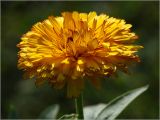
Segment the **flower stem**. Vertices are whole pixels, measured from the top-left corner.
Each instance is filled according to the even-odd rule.
[[[76,98],[75,98],[76,112],[78,115],[78,119],[84,119],[83,110],[83,95],[81,93],[80,96]]]

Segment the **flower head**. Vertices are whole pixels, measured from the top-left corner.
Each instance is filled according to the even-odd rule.
[[[74,97],[78,96],[82,89],[84,85],[84,77],[90,78],[91,82],[97,87],[99,82],[98,78],[101,76],[111,76],[117,69],[125,71],[129,63],[135,62],[139,62],[139,57],[134,53],[143,46],[133,45],[132,44],[138,37],[133,32],[129,31],[132,26],[131,24],[127,24],[124,20],[111,17],[104,14],[98,15],[94,12],[87,13],[69,12],[64,12],[61,17],[55,17],[51,16],[47,19],[42,22],[39,22],[34,25],[31,30],[22,36],[22,40],[17,46],[20,48],[19,55],[18,67],[24,70],[27,76],[31,77],[36,77],[36,83],[40,84],[47,81],[56,88],[63,88],[65,84],[67,87],[67,93],[69,97]]]

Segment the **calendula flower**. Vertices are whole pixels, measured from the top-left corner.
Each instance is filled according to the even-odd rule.
[[[132,26],[131,24],[127,24],[124,20],[111,17],[104,14],[97,15],[96,12],[85,13],[71,12],[64,12],[61,17],[50,16],[45,20],[41,22],[35,24],[30,31],[23,35],[21,39],[22,41],[17,45],[20,49],[18,56],[19,56],[18,65],[19,68],[24,70],[27,76],[31,78],[34,77],[36,78],[36,84],[39,85],[47,81],[56,88],[60,89],[67,85],[67,95],[70,97],[77,97],[80,93],[83,88],[84,84],[84,78],[88,78],[97,88],[99,85],[99,77],[104,76],[110,76],[118,70],[126,71],[128,64],[139,61],[139,57],[135,53],[139,49],[143,47],[141,46],[131,44],[138,38],[133,32],[129,31]]]

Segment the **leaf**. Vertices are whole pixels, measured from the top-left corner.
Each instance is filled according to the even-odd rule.
[[[78,120],[78,115],[76,114],[68,114],[64,115],[57,120],[67,119],[74,120]]]
[[[55,105],[50,106],[47,108],[41,113],[39,118],[42,119],[56,119],[58,112],[60,108],[59,109],[59,105],[55,104]]]
[[[96,118],[96,120],[103,120],[101,119],[113,120],[129,105],[133,100],[141,94],[148,89],[149,86],[148,85],[146,86],[132,90],[125,93],[115,99],[107,104],[105,108],[100,112]]]
[[[100,103],[98,104],[84,107],[84,119],[89,120],[94,120],[99,113],[106,107],[106,104],[102,103]]]

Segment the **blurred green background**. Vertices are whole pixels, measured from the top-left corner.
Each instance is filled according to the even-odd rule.
[[[158,119],[159,109],[159,5],[158,1],[146,2],[131,1],[121,2],[109,2],[105,1],[97,2],[28,2],[7,2],[3,1],[1,4],[1,34],[2,38],[1,45],[1,73],[2,77],[1,86],[1,93],[2,97],[1,106],[2,107],[1,112],[2,118],[18,118],[22,119],[27,118],[38,118],[40,114],[43,110],[51,105],[56,104],[60,104],[60,113],[57,115],[60,116],[65,113],[75,113],[74,103],[74,99],[67,99],[66,96],[65,90],[58,91],[53,89],[47,85],[42,86],[38,88],[35,87],[34,80],[22,80],[23,71],[17,69],[17,55],[18,49],[16,46],[20,41],[20,37],[30,29],[32,25],[39,21],[46,19],[49,15],[60,16],[62,11],[73,11],[86,12],[95,11],[98,13],[105,13],[111,16],[124,19],[129,23],[133,25],[132,31],[136,32],[139,36],[139,40],[136,43],[144,46],[144,49],[140,50],[139,54],[142,62],[130,67],[130,75],[127,75],[121,72],[117,72],[117,76],[104,80],[103,79],[102,89],[96,90],[94,87],[87,83],[84,92],[84,106],[93,105],[99,103],[106,103],[108,102],[117,96],[129,90],[140,87],[149,83],[150,87],[144,94],[139,97],[132,103],[123,112],[118,118],[123,118],[130,119],[128,118],[151,119]]]

